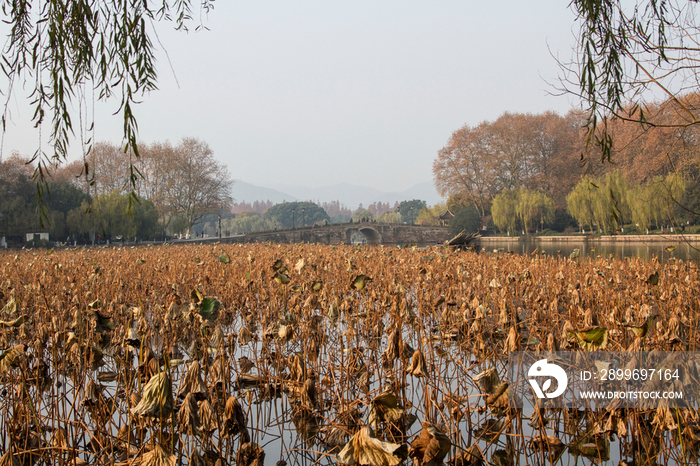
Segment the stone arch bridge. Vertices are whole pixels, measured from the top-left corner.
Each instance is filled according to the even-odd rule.
[[[365,236],[368,244],[387,244],[387,245],[416,243],[421,245],[441,243],[450,239],[448,227],[366,222],[354,223],[349,223],[302,227],[291,229],[257,232],[221,238],[209,238],[202,240],[195,240],[195,242],[219,241],[226,242],[242,242],[246,243],[259,242],[294,243],[298,242],[328,244],[350,244],[354,235],[359,232]]]

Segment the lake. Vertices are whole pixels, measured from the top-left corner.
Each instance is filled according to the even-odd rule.
[[[700,260],[700,244],[697,240],[697,235],[693,235],[689,241],[683,241],[676,236],[670,237],[665,241],[657,237],[647,239],[643,236],[635,236],[634,240],[629,240],[624,237],[607,237],[617,239],[606,239],[602,240],[592,239],[584,240],[580,237],[553,237],[539,237],[531,239],[522,239],[499,237],[486,237],[481,239],[481,245],[487,252],[495,249],[522,254],[529,254],[539,248],[539,252],[554,256],[559,255],[567,257],[578,248],[581,256],[596,257],[609,257],[612,253],[613,257],[632,257],[644,259],[651,259],[655,257],[664,262],[671,258],[686,260],[691,259]],[[667,250],[675,247],[673,251]]]

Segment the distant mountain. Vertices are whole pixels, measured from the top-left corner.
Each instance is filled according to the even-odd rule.
[[[289,194],[278,191],[274,189],[253,185],[240,180],[234,180],[234,184],[231,191],[231,194],[234,199],[234,201],[239,203],[244,202],[252,203],[256,201],[271,201],[274,205],[285,201],[290,202],[301,200],[300,199]]]
[[[398,192],[387,192],[374,188],[365,187],[343,183],[331,186],[311,188],[307,187],[282,186],[283,190],[300,199],[323,202],[338,201],[354,211],[361,203],[365,208],[375,202],[391,203],[392,207],[395,202],[417,199],[424,200],[429,206],[443,201],[434,188],[432,182],[427,181],[414,186],[406,190]]]
[[[346,183],[342,183],[336,185],[312,188],[308,187],[299,187],[283,186],[284,190],[301,199],[306,200],[325,202],[338,201],[354,211],[361,202],[365,208],[372,203],[384,193],[377,189],[357,186]]]
[[[418,184],[406,190],[398,192],[387,192],[374,188],[365,187],[343,183],[331,186],[311,188],[305,187],[281,186],[282,191],[250,184],[240,180],[235,180],[232,190],[232,195],[235,202],[245,202],[252,203],[256,201],[270,201],[274,204],[285,202],[302,201],[325,202],[338,201],[352,210],[358,209],[360,202],[365,208],[375,202],[389,203],[393,207],[395,202],[417,199],[426,201],[427,205],[431,206],[443,201],[434,188],[432,182],[426,182]]]

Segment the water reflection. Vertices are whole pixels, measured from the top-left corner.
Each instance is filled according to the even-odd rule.
[[[662,263],[671,258],[686,260],[692,259],[700,261],[700,242],[677,244],[679,243],[670,241],[668,243],[660,242],[621,242],[571,241],[554,241],[522,240],[518,241],[496,238],[482,238],[482,246],[486,251],[499,250],[521,254],[530,254],[536,251],[550,255],[568,257],[578,248],[580,256],[597,257],[597,256],[608,257],[612,255],[617,258],[626,257],[649,260],[656,256]],[[666,250],[674,247],[673,251]]]

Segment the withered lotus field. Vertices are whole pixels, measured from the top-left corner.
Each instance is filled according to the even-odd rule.
[[[288,464],[334,464],[386,466],[412,462],[419,465],[526,464],[575,464],[582,457],[597,463],[690,464],[699,460],[700,428],[697,410],[664,408],[575,411],[539,409],[528,419],[514,407],[499,373],[509,352],[521,350],[699,350],[700,282],[697,263],[605,258],[563,258],[458,252],[443,248],[405,248],[304,245],[212,245],[8,251],[0,253],[0,417],[2,465],[61,464],[234,464],[245,466],[284,461]]]

